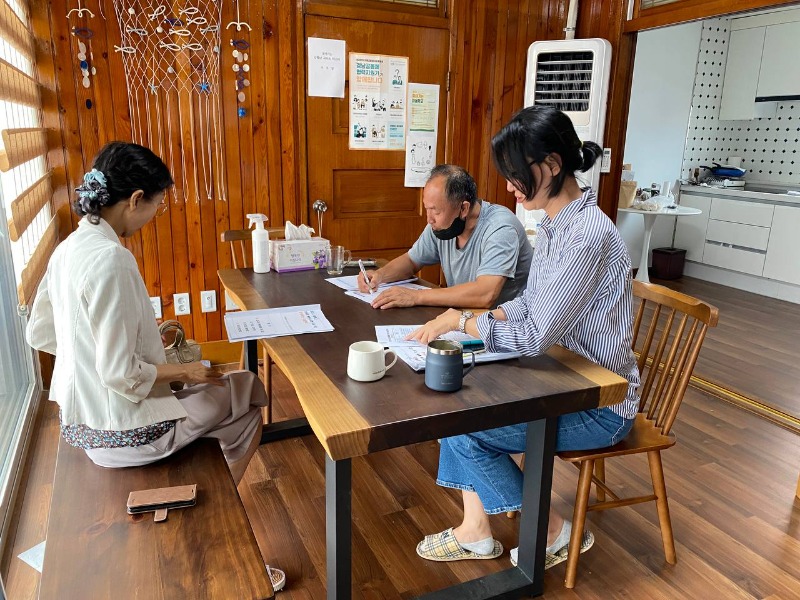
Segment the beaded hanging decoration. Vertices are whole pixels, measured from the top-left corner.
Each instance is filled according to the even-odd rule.
[[[187,0],[161,4],[147,0],[113,0],[121,34],[121,44],[113,49],[122,56],[126,75],[133,139],[158,151],[173,173],[180,173],[181,178],[175,187],[174,198],[186,200],[189,189],[197,190],[196,201],[201,198],[226,200],[226,193],[219,84],[221,20],[222,3],[217,0]]]
[[[69,33],[77,39],[77,51],[76,56],[81,74],[81,83],[83,87],[88,89],[91,85],[91,81],[90,76],[96,75],[96,69],[93,65],[93,56],[91,50],[91,40],[94,34],[93,30],[85,26],[87,18],[94,18],[94,13],[90,10],[82,6],[81,0],[78,0],[77,7],[68,11],[66,15],[68,22],[74,19],[79,20],[79,25],[73,26]]]
[[[241,104],[246,101],[245,89],[250,86],[249,73],[250,69],[249,60],[249,54],[250,42],[246,39],[241,38],[237,39],[235,38],[230,40],[230,45],[233,47],[232,54],[234,60],[232,68],[235,74],[235,87],[237,95],[237,101]],[[239,1],[237,0],[236,5],[236,21],[232,21],[227,24],[226,30],[234,26],[237,32],[241,32],[244,27],[248,32],[252,31],[252,27],[247,23],[242,21],[240,14]],[[243,106],[238,106],[237,113],[240,118],[247,116],[247,111]]]

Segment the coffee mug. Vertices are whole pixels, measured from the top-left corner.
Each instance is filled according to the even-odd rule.
[[[426,386],[436,391],[449,392],[460,390],[463,383],[463,377],[475,367],[475,355],[471,352],[472,360],[470,365],[465,368],[463,362],[463,346],[458,342],[447,340],[434,340],[428,344],[426,357],[425,378]]]
[[[331,275],[337,275],[341,274],[346,263],[350,261],[352,257],[351,251],[347,250],[342,246],[331,246],[327,258],[327,273]]]
[[[379,380],[384,376],[386,371],[394,365],[398,356],[392,351],[384,348],[381,344],[371,341],[361,341],[350,344],[349,351],[347,369],[348,376],[356,381],[367,382]],[[386,365],[385,361],[388,354],[394,357],[390,364]]]

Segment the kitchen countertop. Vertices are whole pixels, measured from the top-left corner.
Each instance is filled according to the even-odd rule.
[[[789,190],[799,190],[800,186],[794,185],[773,185],[754,183],[747,183],[745,189],[733,188],[723,188],[700,185],[693,185],[685,184],[680,187],[682,193],[716,196],[762,203],[800,206],[800,195],[792,195],[785,193]]]

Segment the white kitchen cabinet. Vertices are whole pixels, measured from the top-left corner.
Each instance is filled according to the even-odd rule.
[[[698,262],[702,262],[707,227],[711,204],[711,198],[707,196],[692,195],[682,191],[680,198],[680,206],[701,209],[702,214],[688,218],[678,218],[675,234],[675,247],[687,250],[686,259]]]
[[[751,120],[755,118],[775,116],[778,103],[756,103],[757,89],[760,82],[759,73],[762,68],[762,54],[767,27],[762,26],[731,31],[720,108],[719,120]]]
[[[795,96],[800,94],[800,60],[798,60],[798,43],[800,39],[800,20],[781,24],[771,25],[766,28],[761,59],[761,65],[757,88],[756,97],[776,97]]]
[[[784,206],[775,206],[774,214],[763,272],[764,277],[793,284],[800,285],[800,235],[800,207]]]
[[[770,204],[722,198],[713,198],[708,218],[717,220],[769,228],[773,220],[773,214],[774,206]]]

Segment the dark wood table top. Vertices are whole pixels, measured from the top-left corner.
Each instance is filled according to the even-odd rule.
[[[155,464],[135,468],[107,469],[94,465],[84,452],[60,440],[39,597],[44,600],[68,598],[140,598],[145,599],[212,598],[260,599],[273,597],[272,588],[253,532],[217,440],[206,438]],[[197,501],[194,507],[170,510],[166,522],[154,523],[152,512],[130,516],[125,509],[130,491],[197,483]]]
[[[222,284],[238,305],[246,310],[318,303],[336,331],[264,340],[272,358],[293,384],[311,426],[330,457],[335,460],[432,439],[522,422],[618,403],[624,398],[628,384],[625,379],[561,347],[555,347],[545,355],[477,365],[465,378],[463,389],[453,393],[436,392],[425,387],[423,373],[416,373],[400,360],[380,381],[365,383],[349,380],[346,370],[349,345],[355,341],[375,339],[375,325],[421,324],[441,313],[443,309],[430,307],[378,310],[359,300],[345,295],[341,289],[325,281],[328,276],[324,271],[255,274],[250,270],[225,269],[218,271]],[[344,274],[356,274],[358,269],[347,269]]]

